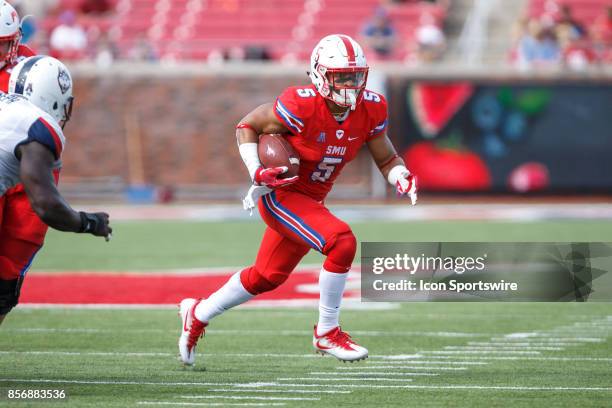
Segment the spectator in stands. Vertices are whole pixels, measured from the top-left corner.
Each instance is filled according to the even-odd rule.
[[[519,42],[517,59],[518,67],[524,69],[528,69],[534,67],[543,67],[556,65],[560,62],[561,52],[553,26],[547,24],[543,24],[536,20],[531,20],[528,24],[528,28]]]
[[[386,10],[383,8],[378,8],[375,12],[374,16],[366,23],[361,33],[361,42],[367,47],[372,50],[377,57],[384,59],[392,56],[395,48],[396,37],[396,33],[388,17]]]
[[[86,54],[88,42],[85,30],[77,23],[75,13],[69,10],[62,13],[59,18],[60,24],[52,31],[50,39],[51,54],[57,58],[64,59],[78,59],[83,58]]]
[[[160,58],[155,48],[145,35],[141,34],[135,41],[133,47],[129,50],[128,54],[128,58],[135,61],[156,61]]]
[[[591,35],[593,39],[594,49],[601,59],[608,62],[612,62],[612,5],[606,7],[606,12],[597,19],[592,29]]]
[[[560,12],[560,16],[556,23],[557,30],[568,30],[572,40],[581,38],[587,35],[584,26],[573,17],[571,7],[568,5],[562,5]]]
[[[415,33],[415,36],[417,44],[417,57],[420,62],[432,62],[440,59],[446,47],[446,39],[443,31],[436,23],[435,17],[430,14],[426,13],[420,17],[420,24]]]
[[[114,41],[110,37],[107,32],[101,32],[96,42],[94,59],[96,63],[99,67],[105,68],[110,66],[117,58],[119,54],[118,48]]]
[[[587,39],[572,39],[563,49],[563,63],[565,67],[575,71],[581,71],[598,62],[597,56],[592,47],[592,45]]]

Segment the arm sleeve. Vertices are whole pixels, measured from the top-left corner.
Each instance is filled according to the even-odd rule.
[[[48,148],[53,154],[56,160],[59,160],[63,149],[63,139],[54,127],[47,122],[44,118],[40,117],[28,128],[27,139],[21,142],[16,146],[15,150],[20,146],[32,142],[37,142]]]
[[[279,120],[290,130],[292,134],[297,135],[301,134],[305,128],[304,121],[301,117],[296,91],[294,88],[288,88],[277,98],[274,107],[274,113]]]
[[[385,133],[387,129],[388,122],[387,105],[386,99],[382,95],[376,94],[379,98],[379,101],[372,102],[373,115],[373,126],[370,130],[366,138],[366,143]]]

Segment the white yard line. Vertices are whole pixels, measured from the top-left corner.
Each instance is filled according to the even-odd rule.
[[[61,351],[0,351],[0,355],[5,354],[32,355],[47,355],[70,356],[103,356],[140,357],[172,357],[177,356],[177,353],[148,353],[126,352],[83,352]],[[256,358],[260,357],[271,358],[321,358],[321,356],[313,354],[271,354],[263,353],[261,354],[201,354],[203,359],[213,358],[236,357],[251,357]]]
[[[0,378],[0,382],[7,383],[5,382],[14,383],[12,382],[21,383],[47,383],[70,384],[101,385],[143,385],[166,386],[235,386],[240,386],[240,383],[226,383],[204,382],[158,382],[136,381],[128,381],[114,380],[110,381],[96,380],[78,380],[56,379],[12,379]]]
[[[584,345],[584,343],[576,342],[512,342],[493,341],[489,342],[468,342],[468,346],[501,347],[552,347],[557,346],[564,347],[568,347]]]
[[[3,331],[11,332],[40,333],[85,333],[87,334],[96,333],[173,333],[178,335],[179,329],[135,329],[116,327],[118,328],[57,328],[29,327],[27,328],[3,328]],[[488,334],[453,332],[430,332],[408,331],[393,331],[389,332],[379,331],[357,330],[350,333],[356,336],[389,337],[423,337],[462,338],[487,337]],[[294,336],[299,335],[308,336],[312,335],[312,330],[250,330],[228,329],[212,329],[207,330],[207,335],[248,335],[271,336]]]
[[[540,343],[544,344],[557,343],[573,342],[582,343],[600,343],[605,341],[605,338],[591,337],[588,338],[584,337],[554,337],[544,338],[539,336],[537,337],[517,339],[498,337],[494,337],[490,340],[493,342],[516,343],[530,342],[531,341]]]
[[[467,367],[451,367],[429,366],[413,366],[393,365],[387,366],[383,365],[379,366],[367,366],[349,367],[337,367],[337,369],[342,370],[370,370],[387,369],[402,370],[406,369],[413,370],[426,370],[455,371],[462,371],[467,370]]]
[[[415,359],[393,360],[375,361],[368,361],[368,365],[374,364],[375,365],[401,365],[405,364],[430,365],[486,365],[489,363],[477,361],[437,361],[423,360],[422,357],[418,357]]]
[[[242,400],[261,400],[284,401],[320,401],[322,398],[310,397],[277,397],[255,396],[244,396],[222,395],[183,395],[178,398],[187,399],[219,399]]]
[[[416,389],[427,389],[450,390],[454,389],[463,390],[500,390],[523,391],[603,391],[608,392],[612,391],[612,387],[557,387],[553,386],[549,387],[533,387],[511,386],[494,386],[472,385],[406,385],[405,388]]]
[[[283,383],[274,386],[287,387],[302,387],[325,388],[364,388],[368,389],[379,388],[383,389],[388,388],[407,388],[407,385],[390,385],[368,384],[337,384],[297,383]],[[307,380],[311,380],[308,377]]]
[[[422,351],[421,353],[429,355],[444,354],[452,355],[457,354],[459,355],[464,354],[468,355],[481,354],[505,354],[528,355],[540,355],[541,353],[537,351],[515,351],[493,350],[436,350],[432,351]]]
[[[309,375],[315,375],[327,377],[328,376],[338,376],[351,377],[351,376],[359,378],[364,375],[381,376],[438,376],[438,373],[429,373],[399,372],[401,373],[395,372],[339,372],[310,372]]]
[[[117,356],[124,357],[169,357],[176,356],[178,353],[164,353],[142,352],[81,352],[59,351],[0,351],[0,355],[12,354],[23,355],[46,355],[69,356],[92,356],[113,357]]]
[[[232,403],[224,402],[220,403],[208,402],[204,402],[200,403],[196,402],[184,402],[186,401],[177,402],[151,401],[138,401],[137,404],[144,405],[170,405],[193,406],[283,406],[287,404],[283,403]]]
[[[466,350],[477,351],[500,350],[500,351],[507,350],[514,350],[518,351],[522,350],[553,351],[561,351],[565,349],[561,347],[532,346],[518,346],[520,347],[512,346],[498,346],[500,347],[492,346],[469,346],[445,346],[444,349],[447,350]]]
[[[352,391],[336,390],[312,390],[290,389],[281,390],[267,389],[255,389],[233,388],[222,388],[218,389],[211,389],[207,391],[212,392],[240,392],[247,393],[245,392],[254,393],[271,393],[275,394],[279,393],[298,394],[321,394],[319,393],[328,394],[350,394]]]
[[[400,379],[378,378],[364,378],[359,377],[355,378],[325,378],[324,381],[380,381],[401,382],[411,382],[413,379]],[[319,378],[305,377],[285,377],[283,378],[278,378],[275,380],[282,381],[318,381],[323,380]]]
[[[289,387],[298,388],[304,388],[308,387],[317,388],[405,388],[405,385],[387,385],[353,384],[315,384],[311,383],[291,384],[274,382],[248,383],[226,383],[192,382],[152,382],[130,381],[106,381],[84,380],[41,379],[0,379],[0,383],[42,383],[73,384],[96,385],[135,385],[139,386],[143,385],[166,386],[202,386],[223,387],[227,386],[245,389],[269,387],[280,387],[285,388]],[[312,380],[308,377],[307,380]]]
[[[604,357],[600,358],[594,357],[550,357],[542,356],[544,357],[524,356],[451,356],[446,356],[430,355],[426,358],[444,359],[443,360],[452,358],[455,359],[460,359],[464,358],[468,359],[487,360],[493,361],[494,360],[512,360],[555,361],[565,361],[570,362],[583,361],[612,363],[612,358],[608,358]]]

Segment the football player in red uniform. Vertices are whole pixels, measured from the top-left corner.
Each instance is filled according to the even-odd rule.
[[[40,219],[33,210],[22,184],[19,184],[5,192],[0,213],[3,213],[0,244],[0,286],[3,287],[25,275],[35,255],[41,247],[48,227]],[[15,9],[3,0],[0,5],[0,92],[8,92],[10,75],[16,65],[22,60],[35,54],[29,47],[20,44],[21,34],[21,21]],[[54,171],[56,182],[59,175],[59,169]],[[4,315],[6,311],[0,307],[0,315]]]
[[[326,257],[319,278],[320,295],[318,324],[314,327],[313,344],[316,351],[346,361],[362,360],[368,356],[368,350],[355,342],[339,326],[339,310],[347,276],[355,255],[357,242],[349,226],[330,212],[323,202],[345,164],[354,159],[364,143],[382,173],[401,195],[408,195],[414,205],[416,201],[416,182],[386,135],[387,122],[387,104],[382,95],[365,89],[368,73],[366,58],[359,44],[346,35],[331,35],[322,39],[312,51],[310,73],[312,85],[287,88],[273,103],[260,105],[241,120],[236,131],[240,153],[254,183],[246,202],[258,196],[259,211],[267,226],[255,263],[233,275],[227,283],[205,300],[184,299],[179,307],[184,329],[178,342],[182,361],[189,365],[194,363],[196,343],[213,317],[264,292],[272,290],[282,284],[308,251],[314,249]],[[281,133],[300,156],[299,176],[286,179],[280,178],[287,168],[263,168],[257,153],[258,134]],[[252,194],[259,189],[265,194]]]

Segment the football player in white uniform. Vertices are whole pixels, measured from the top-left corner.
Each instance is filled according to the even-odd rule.
[[[46,56],[34,56],[21,61],[12,71],[9,83],[9,94],[0,93],[0,324],[8,312],[17,304],[20,290],[27,268],[16,276],[4,271],[12,271],[11,259],[2,255],[15,250],[10,243],[3,242],[5,224],[2,219],[17,211],[4,201],[4,195],[7,190],[19,183],[23,183],[32,208],[44,223],[57,230],[91,234],[109,239],[112,231],[109,225],[109,215],[105,213],[95,213],[77,212],[70,207],[57,190],[54,170],[61,166],[61,157],[65,142],[62,129],[70,117],[72,106],[72,81],[69,71],[59,60]],[[24,230],[29,225],[23,225]]]

